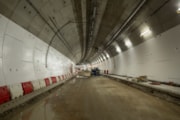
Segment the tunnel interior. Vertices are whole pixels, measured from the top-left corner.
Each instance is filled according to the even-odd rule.
[[[101,90],[102,87],[106,85],[101,79],[113,86],[119,91],[119,88],[124,87],[125,92],[127,89],[127,96],[132,94],[128,90],[129,85],[141,87],[148,87],[148,90],[154,93],[154,89],[159,94],[164,94],[164,90],[167,96],[173,97],[170,101],[176,104],[180,105],[180,73],[179,75],[180,67],[180,1],[178,0],[99,0],[0,0],[0,115],[11,109],[16,107],[45,92],[67,82],[67,88],[64,86],[64,94],[73,95],[73,91],[68,91],[68,88],[80,93],[79,97],[74,97],[77,101],[83,97],[83,102],[89,102],[92,106],[88,108],[93,111],[92,116],[89,115],[87,120],[96,119],[94,120],[106,119],[96,115],[96,108],[93,103],[92,94],[96,94],[97,103],[105,107],[100,107],[101,113],[108,105],[103,104],[98,95],[104,98],[111,103],[108,97],[115,95],[112,90],[109,94],[113,95],[107,96],[109,88]],[[91,70],[98,67],[100,76],[93,76],[91,79]],[[117,85],[108,79],[114,79],[122,82],[128,85],[128,86],[118,85],[122,83],[117,82]],[[86,91],[89,96],[79,90],[75,90],[77,86],[81,86],[84,91]],[[69,117],[64,113],[65,118],[60,119],[77,120],[74,118]],[[178,113],[180,108],[176,107],[172,109]],[[167,118],[176,120],[180,116],[174,115],[177,117]],[[64,102],[60,102],[58,107],[63,107]],[[147,83],[138,83],[143,79]],[[71,101],[71,106],[78,106]],[[71,84],[69,80],[77,82]],[[121,97],[126,97],[124,92]],[[88,114],[88,110],[82,114]],[[81,81],[84,75],[84,82]],[[59,90],[55,90],[57,95]],[[63,98],[68,101],[68,97]],[[127,104],[126,102],[119,100],[123,103]],[[113,98],[116,102],[117,97]],[[133,119],[124,117],[124,119]],[[91,91],[86,88],[95,90]],[[90,102],[85,99],[89,98]],[[116,118],[108,118],[111,119],[116,119],[120,116]],[[103,90],[107,92],[103,94]],[[113,107],[112,111],[116,111]],[[153,84],[158,86],[153,87]],[[100,91],[101,95],[97,93]],[[158,104],[156,100],[155,104]],[[86,120],[84,116],[83,120]]]

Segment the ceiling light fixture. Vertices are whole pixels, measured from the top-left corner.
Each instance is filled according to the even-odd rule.
[[[146,27],[140,35],[141,37],[143,36],[145,36],[143,37],[148,36],[152,34],[152,32],[147,26],[147,29]]]
[[[102,55],[104,59],[105,61],[106,59],[105,55]]]
[[[100,59],[100,62],[104,61],[103,60],[101,57],[101,55],[99,59]]]
[[[108,53],[106,53],[107,58],[109,58],[110,57]]]
[[[128,48],[131,47],[132,47],[132,43],[129,39],[125,39],[125,44]]]
[[[179,14],[180,14],[180,7],[179,7],[176,12]]]
[[[116,51],[119,53],[122,51],[120,47],[117,45],[116,47]]]
[[[118,43],[116,41],[113,43],[113,47],[114,46],[117,53],[120,53],[122,51]]]

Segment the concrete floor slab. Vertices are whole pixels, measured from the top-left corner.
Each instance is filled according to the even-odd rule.
[[[19,110],[14,113],[9,115],[5,120],[180,120],[180,107],[174,104],[150,95],[139,90],[118,82],[112,80],[101,76],[99,77],[92,77],[84,79],[82,78],[77,78],[67,83],[63,86],[59,88],[55,91],[45,98],[31,105],[27,108]]]

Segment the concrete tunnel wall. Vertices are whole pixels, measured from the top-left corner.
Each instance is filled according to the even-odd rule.
[[[180,25],[179,25],[151,39],[146,41],[135,47],[131,48],[124,52],[119,53],[118,55],[112,58],[106,59],[106,61],[93,65],[94,67],[98,67],[103,70],[109,70],[109,73],[113,74],[130,76],[135,77],[137,77],[142,75],[146,75],[149,79],[158,81],[169,82],[173,82],[179,84],[180,84],[180,39],[179,41],[180,35],[179,33],[180,29]]]
[[[48,67],[46,69],[46,54],[48,47],[48,45],[44,42],[32,34],[21,27],[2,15],[0,15],[0,86],[17,84],[22,82],[39,80],[48,77],[62,75],[67,74],[72,72],[72,66],[75,66],[73,62],[53,48],[51,46],[50,48],[47,59],[47,65]],[[73,71],[74,73],[74,68]]]
[[[48,77],[61,75],[71,73],[71,67],[76,65],[72,61],[56,50],[50,46],[50,48],[47,60],[47,69],[46,66],[46,53],[48,48],[47,44],[32,34],[10,20],[2,15],[0,15],[0,77],[0,86],[9,85],[20,84],[21,82],[32,81],[43,79]],[[179,37],[180,25],[179,25],[151,39],[146,41],[139,45],[131,48],[124,52],[119,53],[118,55],[112,58],[107,59],[104,61],[97,64],[92,65],[92,67],[98,67],[102,70],[108,70],[110,74],[125,75],[129,76],[136,77],[143,75],[147,75],[148,79],[169,82],[169,81],[174,82],[180,84],[180,73],[179,75],[180,67],[180,49],[179,51],[180,45]],[[75,72],[75,69],[72,71]]]

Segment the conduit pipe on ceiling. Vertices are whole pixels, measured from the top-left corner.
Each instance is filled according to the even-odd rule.
[[[122,24],[118,30],[117,30],[115,34],[113,34],[111,38],[110,39],[110,40],[106,45],[104,50],[108,48],[116,39],[119,35],[120,34],[121,34],[124,29],[128,24],[134,17],[136,15],[146,2],[148,0],[142,0],[135,9],[134,11],[133,9],[133,11],[130,15],[125,21],[123,24],[123,26]]]
[[[100,54],[110,46],[122,32],[125,28],[130,22],[134,17],[140,10],[144,5],[147,1],[148,0],[144,0],[140,1],[140,2],[130,15],[124,22],[120,27],[112,36],[109,41],[105,46],[103,50],[98,54]]]
[[[90,4],[91,7],[89,11],[90,11],[89,16],[89,20],[88,18],[89,24],[87,31],[88,31],[88,32],[86,36],[87,38],[85,42],[86,44],[85,43],[86,48],[85,46],[86,50],[85,48],[85,54],[82,59],[81,62],[84,61],[88,62],[87,61],[87,59],[86,61],[87,56],[89,56],[90,52],[92,48],[91,48],[93,41],[93,36],[95,24],[95,20],[97,11],[97,1],[95,0],[94,1],[92,0]]]

